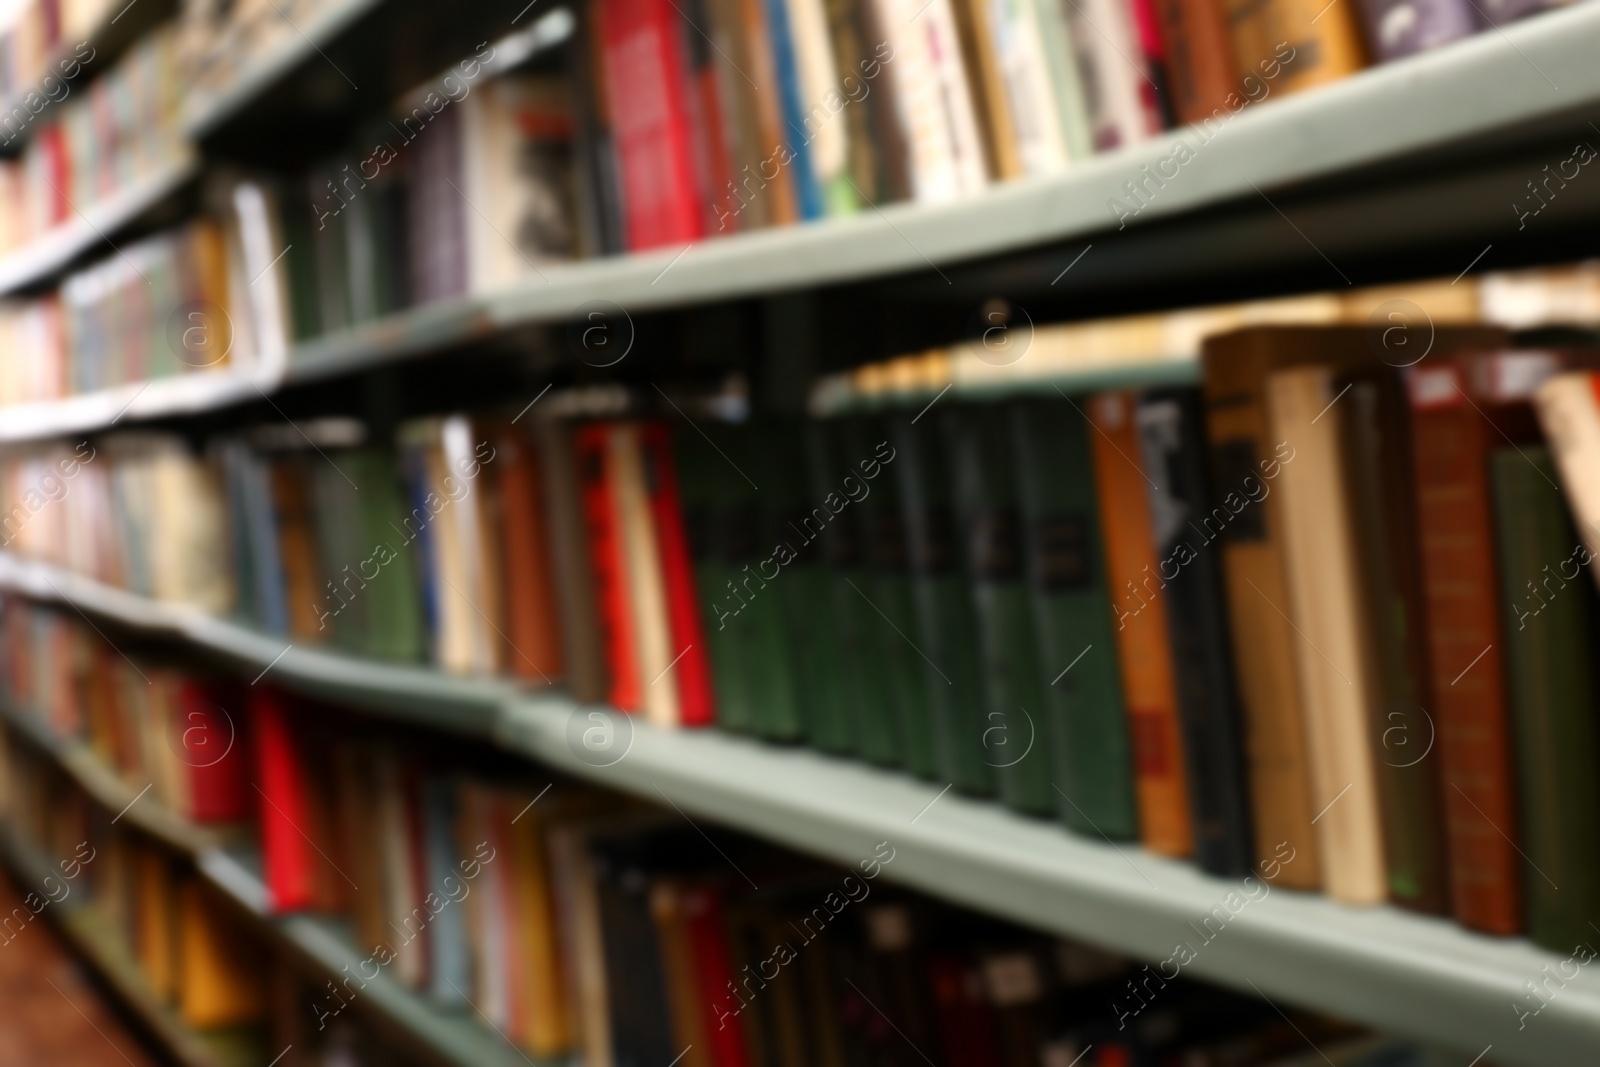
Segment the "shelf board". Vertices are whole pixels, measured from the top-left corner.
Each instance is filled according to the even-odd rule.
[[[1117,846],[1072,835],[1056,823],[1019,817],[993,802],[966,799],[930,783],[800,748],[773,746],[715,731],[659,731],[638,720],[626,755],[607,768],[581,760],[568,741],[569,721],[596,708],[575,704],[558,691],[534,695],[505,684],[498,703],[469,729],[502,748],[604,785],[674,805],[688,816],[716,821],[852,867],[885,840],[897,850],[887,877],[937,897],[1153,961],[1167,960],[1181,940],[1198,951],[1184,972],[1247,992],[1256,987],[1272,996],[1475,1055],[1493,1043],[1495,1062],[1533,1066],[1584,1061],[1600,1043],[1600,976],[1583,971],[1520,1032],[1511,1005],[1521,1002],[1523,983],[1560,958],[1519,939],[1495,939],[1390,907],[1352,908],[1309,894],[1219,879],[1130,845]],[[458,707],[484,698],[491,684],[309,653],[274,667],[279,684],[324,693],[328,675],[319,658],[340,659],[339,683],[369,710],[400,709],[398,716],[463,733]],[[281,646],[217,640],[230,624],[188,629],[187,638],[217,651],[228,643],[242,662],[265,665]],[[1194,931],[1233,890],[1257,899],[1237,910],[1208,944]],[[81,610],[128,622],[132,611],[104,611],[118,600],[90,582],[73,601]],[[0,588],[19,589],[16,564],[0,555]],[[431,695],[450,694],[429,711],[415,680],[432,674]]]
[[[779,292],[949,269],[994,257],[1031,255],[1081,239],[1105,246],[1121,237],[1159,243],[1163,225],[1180,223],[1218,205],[1249,203],[1280,227],[1284,223],[1259,197],[1374,170],[1406,178],[1426,154],[1473,149],[1490,154],[1515,132],[1564,124],[1587,131],[1577,113],[1600,102],[1600,71],[1587,46],[1600,32],[1600,6],[1584,4],[1553,11],[1303,93],[1246,107],[1164,185],[1121,236],[1107,202],[1127,196],[1124,185],[1172,154],[1177,143],[1200,144],[1194,128],[1177,130],[1113,153],[1093,157],[1056,176],[999,184],[972,198],[941,204],[895,203],[854,215],[643,253],[548,266],[504,289],[412,309],[296,346],[281,377],[253,382],[267,393],[481,340],[499,331],[568,320],[588,301],[606,300],[633,314]],[[375,11],[379,0],[356,0],[335,6],[229,89],[193,106],[191,134],[209,133],[323,44]],[[103,395],[0,410],[0,441],[109,426],[120,405]],[[212,410],[250,399],[255,390],[246,380],[193,384],[186,380],[140,396],[123,419]],[[40,279],[100,238],[81,221],[0,263],[0,293]],[[1248,247],[1212,247],[1191,234],[1172,238],[1183,257],[1243,270],[1253,262]],[[1374,213],[1363,239],[1377,247],[1397,239],[1392,205]],[[102,205],[103,231],[137,212],[127,205]],[[1140,270],[1157,271],[1161,250],[1140,245]],[[1500,202],[1488,175],[1471,202]],[[1140,381],[1104,367],[1101,384]],[[1067,283],[1096,269],[1092,262],[1076,270]],[[1424,228],[1430,235],[1448,222],[1433,219]],[[123,201],[155,199],[131,190]],[[1435,166],[1447,175],[1472,167]],[[1564,202],[1580,206],[1581,188]],[[132,389],[113,394],[125,403]]]
[[[174,1061],[184,1067],[231,1067],[209,1047],[204,1038],[184,1025],[174,1012],[154,996],[135,963],[119,948],[120,940],[104,918],[87,905],[62,903],[48,905],[40,914],[52,920],[76,953],[102,978],[111,991]],[[0,834],[0,854],[19,881],[29,885],[38,884],[51,872],[49,863],[7,827]]]
[[[100,243],[105,242],[110,250],[110,236],[174,192],[198,173],[198,160],[187,150],[182,157],[83,211],[75,211],[71,219],[32,242],[0,259],[0,296],[45,280]]]

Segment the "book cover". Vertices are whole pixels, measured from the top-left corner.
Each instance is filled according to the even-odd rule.
[[[1600,555],[1600,375],[1589,372],[1559,374],[1539,388],[1534,397],[1540,424],[1559,473],[1559,481],[1583,542],[1591,559]],[[1600,586],[1600,568],[1590,568],[1590,578]]]
[[[644,679],[640,678],[637,635],[626,583],[627,568],[622,516],[617,511],[610,426],[604,422],[584,424],[576,432],[574,441],[589,562],[598,610],[610,684],[608,698],[611,704],[625,711],[642,711]]]
[[[648,424],[641,429],[641,446],[651,518],[661,563],[671,648],[675,656],[669,675],[678,693],[680,726],[708,726],[715,718],[706,639],[702,629],[675,462],[669,425],[657,422]]]

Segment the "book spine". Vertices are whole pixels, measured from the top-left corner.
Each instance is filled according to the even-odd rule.
[[[1499,572],[1522,816],[1523,874],[1530,940],[1557,953],[1592,938],[1591,919],[1600,903],[1600,744],[1595,721],[1593,590],[1577,573],[1586,556],[1555,483],[1555,467],[1547,449],[1527,446],[1497,448],[1489,459],[1499,546]]]
[[[1146,394],[1138,408],[1142,463],[1151,480],[1147,486],[1158,575],[1166,583],[1167,623],[1187,769],[1197,864],[1208,873],[1237,878],[1250,872],[1254,852],[1238,699],[1231,658],[1220,559],[1215,547],[1208,550],[1191,524],[1205,515],[1210,494],[1203,460],[1204,446],[1199,398],[1192,390]]]
[[[1467,402],[1459,372],[1452,366],[1413,368],[1408,375],[1422,583],[1426,611],[1429,656],[1443,790],[1454,915],[1463,926],[1506,936],[1522,930],[1518,819],[1510,763],[1511,738],[1505,702],[1504,643],[1500,632],[1492,522],[1487,479],[1488,431],[1481,416]]]
[[[1228,95],[1238,90],[1238,73],[1231,33],[1221,0],[1155,0],[1155,8],[1167,46],[1168,87],[1176,121],[1184,124],[1197,123],[1225,108]]]
[[[1290,93],[1338,80],[1360,69],[1364,64],[1364,51],[1353,6],[1341,4],[1324,11],[1318,0],[1225,0],[1233,33],[1234,51],[1240,77],[1256,75],[1259,64],[1275,60],[1282,66],[1273,91]]]
[[[1134,395],[1130,393],[1108,393],[1092,398],[1089,410],[1095,432],[1090,439],[1112,611],[1116,619],[1115,642],[1132,745],[1142,843],[1152,851],[1173,856],[1189,856],[1193,846],[1184,747],[1180,730],[1163,579],[1159,573],[1145,488],[1147,476],[1134,457],[1139,455]]]
[[[642,699],[636,656],[635,637],[625,581],[626,567],[613,491],[608,425],[594,422],[577,430],[575,448],[580,482],[581,504],[587,533],[588,552],[606,661],[611,680],[608,698],[613,705],[625,711],[639,711]]]
[[[1361,0],[1360,15],[1370,54],[1382,63],[1426,51],[1478,32],[1479,21],[1472,4],[1466,0]]]

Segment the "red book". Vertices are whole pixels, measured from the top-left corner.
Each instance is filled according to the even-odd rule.
[[[712,887],[697,887],[685,892],[684,908],[692,958],[699,987],[698,996],[704,1011],[704,1028],[711,1047],[711,1061],[714,1067],[748,1067],[750,1061],[744,1043],[743,1030],[736,1016],[730,1013],[742,1003],[731,991],[736,984],[726,932],[726,923],[721,893]]]
[[[205,684],[187,679],[180,687],[178,701],[178,721],[173,727],[180,761],[189,769],[189,818],[198,823],[228,823],[248,818],[252,797],[243,723],[228,710],[242,708],[236,688],[222,683]]]
[[[314,903],[316,887],[315,851],[301,830],[310,820],[310,807],[304,769],[299,757],[284,697],[274,690],[264,687],[251,689],[250,716],[253,729],[263,872],[274,911],[285,912],[306,909]]]
[[[642,427],[641,439],[652,520],[657,536],[673,649],[684,649],[673,671],[679,694],[679,723],[683,726],[707,726],[716,719],[707,643],[703,631],[671,443],[671,426],[657,422]]]
[[[677,11],[672,0],[599,0],[595,9],[603,75],[620,173],[626,243],[631,251],[685,243],[701,238],[708,204],[699,192],[694,155],[694,127]]]
[[[1521,865],[1515,842],[1519,835],[1512,764],[1487,456],[1504,441],[1483,406],[1492,402],[1468,383],[1468,360],[1421,365],[1408,372],[1422,585],[1428,618],[1427,633],[1455,918],[1465,926],[1497,934],[1514,934],[1522,930]]]
[[[994,1023],[988,1002],[984,998],[981,984],[970,968],[959,957],[941,954],[930,959],[928,964],[930,988],[945,1062],[972,1067],[999,1067]]]
[[[581,500],[588,537],[589,555],[593,568],[603,642],[611,678],[610,702],[618,708],[632,713],[642,708],[642,688],[637,663],[637,642],[625,579],[627,571],[610,456],[611,425],[596,421],[580,427],[574,437]]]

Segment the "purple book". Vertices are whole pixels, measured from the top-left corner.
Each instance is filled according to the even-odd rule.
[[[1476,32],[1481,28],[1471,0],[1361,0],[1361,14],[1371,52],[1380,61],[1384,62],[1425,51]],[[1500,6],[1524,8],[1531,4],[1542,5],[1542,0],[1499,0]],[[1503,18],[1491,9],[1490,14],[1497,24]],[[1484,4],[1492,4],[1494,0],[1478,0]]]

